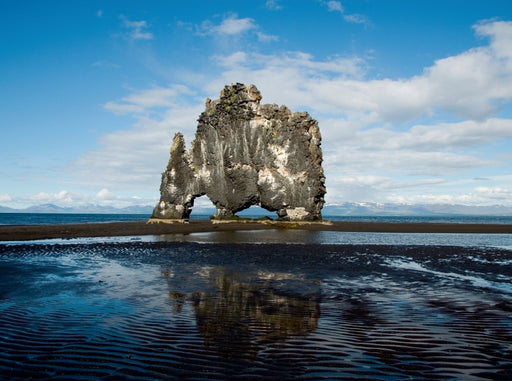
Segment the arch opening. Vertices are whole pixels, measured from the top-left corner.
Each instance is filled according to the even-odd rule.
[[[246,218],[255,218],[255,219],[267,217],[273,220],[277,219],[278,217],[277,213],[275,212],[270,211],[258,205],[253,205],[243,210],[236,213],[235,215],[239,217]]]
[[[211,215],[215,215],[216,211],[216,207],[207,195],[203,195],[195,198],[194,197],[192,210],[189,219],[209,219]]]

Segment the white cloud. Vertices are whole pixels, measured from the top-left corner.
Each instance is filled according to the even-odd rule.
[[[177,131],[183,132],[189,144],[195,132],[197,116],[203,111],[204,105],[195,101],[195,97],[189,100],[187,96],[194,96],[195,92],[188,87],[181,85],[174,85],[167,87],[157,87],[150,89],[136,91],[116,102],[107,102],[104,106],[107,110],[117,114],[128,114],[133,116],[137,122],[129,129],[115,131],[102,136],[98,142],[98,148],[82,155],[68,168],[74,175],[79,183],[90,186],[96,186],[116,190],[133,189],[158,193],[161,172],[165,169],[169,156],[169,150],[172,138]],[[102,189],[97,197],[105,196],[109,194],[106,189]]]
[[[120,18],[123,22],[124,27],[130,30],[129,37],[134,40],[149,40],[154,38],[153,34],[149,32],[145,31],[148,27],[147,22],[143,20],[141,21],[132,21],[128,19],[123,15],[121,15]]]
[[[474,194],[475,202],[479,204],[490,202],[488,201],[493,199],[493,203],[500,204],[510,204],[512,199],[512,188],[494,187],[476,187]]]
[[[346,14],[343,6],[340,1],[323,1],[323,3],[327,8],[329,12],[336,12],[341,14],[346,22],[360,24],[369,24],[368,20],[366,16],[359,14]]]
[[[195,132],[197,117],[205,106],[201,104],[187,105],[171,105],[164,113],[150,117],[145,114],[151,111],[151,105],[155,107],[161,104],[157,102],[151,102],[145,103],[141,101],[133,116],[137,118],[136,124],[130,129],[117,131],[104,135],[98,143],[99,147],[80,156],[73,164],[69,170],[74,173],[79,182],[90,186],[107,187],[114,190],[133,189],[158,192],[161,173],[165,168],[168,160],[171,141],[176,132],[181,131],[185,136],[189,145]],[[141,110],[146,113],[140,114]]]
[[[265,4],[266,8],[270,9],[271,10],[279,10],[283,7],[278,4],[278,0],[267,0]]]
[[[338,1],[329,1],[325,4],[327,5],[329,11],[334,12],[338,12],[343,13],[344,11],[342,4]]]
[[[219,24],[214,24],[211,20],[204,21],[201,25],[196,28],[199,35],[212,35],[220,37],[225,37],[238,38],[245,35],[249,35],[256,36],[259,42],[265,42],[265,43],[277,41],[279,40],[279,36],[267,34],[261,31],[260,28],[252,18],[239,18],[237,14],[231,13],[226,16]]]
[[[255,24],[253,19],[249,18],[243,18],[241,19],[237,18],[237,15],[233,15],[223,20],[219,26],[214,28],[214,30],[216,33],[228,35],[235,35],[240,34],[253,29],[257,28],[256,24]]]
[[[212,34],[232,36],[236,35],[240,35],[245,33],[252,29],[257,29],[258,27],[255,23],[254,19],[250,18],[238,18],[238,15],[233,13],[224,18],[219,25],[215,25],[210,21],[206,21],[201,25],[200,30],[200,34]]]
[[[10,195],[8,194],[0,194],[0,202],[8,202],[12,201],[12,199]]]
[[[360,77],[364,72],[365,61],[357,57],[345,58],[347,57],[334,57],[323,61],[315,60],[313,56],[307,53],[299,52],[289,52],[279,55],[266,55],[257,53],[235,52],[228,56],[214,56],[213,59],[218,65],[225,67],[227,71],[224,76],[230,75],[231,71],[237,71],[242,74],[256,76],[268,71],[270,75],[275,70],[274,76],[278,75],[283,68],[289,68],[297,73],[302,75],[300,79],[310,81],[316,79],[324,79],[331,75],[345,77]]]
[[[291,108],[297,108],[306,107],[323,112],[334,111],[338,113],[343,111],[340,107],[339,97],[344,96],[345,88],[330,88],[330,82],[332,78],[360,78],[364,72],[364,61],[359,58],[334,57],[324,61],[315,60],[311,55],[300,52],[289,52],[278,55],[267,55],[256,53],[237,52],[227,56],[214,56],[213,59],[216,64],[225,68],[224,72],[216,79],[207,84],[207,91],[215,93],[227,83],[239,82],[256,84],[262,92],[266,102],[285,104]],[[317,90],[320,94],[313,93],[313,87],[317,85],[322,88]]]
[[[362,131],[351,128],[350,122],[343,121],[339,122],[335,119],[327,120],[322,124],[326,127],[324,135],[328,140],[343,140],[349,144],[367,152],[388,151],[409,151],[418,153],[425,152],[457,150],[475,146],[482,146],[486,143],[501,140],[512,139],[512,119],[504,119],[492,118],[484,121],[466,121],[454,123],[443,123],[428,125],[414,125],[406,131],[394,131],[383,127],[373,128],[367,128]]]
[[[512,21],[494,26],[487,24],[479,24],[477,32],[491,38],[491,45],[472,49],[457,55],[438,60],[419,75],[409,78],[396,80],[392,79],[370,80],[363,78],[366,62],[359,58],[333,58],[321,61],[307,54],[298,52],[279,55],[263,55],[256,53],[246,53],[245,60],[231,61],[229,56],[216,58],[216,62],[225,64],[226,70],[213,86],[218,87],[220,83],[249,82],[257,84],[267,97],[278,98],[285,104],[311,108],[321,112],[337,114],[373,115],[376,122],[401,122],[432,114],[437,109],[442,109],[460,117],[472,119],[484,119],[494,114],[502,104],[512,100],[512,60],[506,39],[502,35],[512,33]]]
[[[96,194],[96,198],[102,200],[110,198],[112,195],[112,194],[107,188],[103,188]]]
[[[244,64],[248,59],[249,55],[247,53],[238,51],[228,56],[224,56],[220,57],[219,55],[219,58],[216,63],[219,65],[229,67],[236,66],[240,64]],[[212,60],[216,61],[215,55]]]
[[[394,189],[403,193],[404,184],[413,185],[424,185],[435,179],[442,182],[451,181],[454,176],[472,177],[471,172],[479,169],[484,171],[501,166],[507,165],[507,159],[484,152],[484,146],[492,142],[503,141],[512,138],[512,120],[491,119],[485,122],[475,122],[471,121],[448,124],[414,126],[406,131],[395,131],[384,128],[367,128],[360,130],[352,128],[349,121],[338,123],[335,119],[320,121],[323,137],[324,166],[327,176],[328,195],[327,199],[332,202],[339,200],[356,200],[360,201],[377,200],[381,201]],[[378,188],[373,184],[368,183],[368,179],[376,179],[387,178],[385,184],[389,185],[385,193],[381,181]],[[405,177],[410,180],[397,182],[390,179]],[[428,189],[434,193],[438,191],[437,186]],[[365,195],[373,196],[366,199],[360,199]],[[462,189],[468,185],[461,184]]]
[[[498,58],[510,59],[512,55],[512,33],[511,22],[505,21],[496,21],[489,20],[478,23],[474,28],[477,34],[484,37],[490,37],[495,51]]]
[[[347,14],[343,16],[344,20],[350,23],[361,24],[369,24],[369,20],[368,19],[365,15],[357,14]]]
[[[382,127],[358,129],[357,124],[352,125],[349,121],[339,121],[335,119],[319,120],[323,137],[324,165],[329,190],[337,187],[330,185],[330,178],[341,176],[348,179],[360,179],[364,176],[386,175],[395,177],[406,176],[413,178],[416,184],[432,176],[449,179],[454,176],[471,176],[472,171],[479,169],[484,170],[510,165],[510,158],[494,153],[491,147],[497,142],[512,141],[512,120],[494,118],[483,122],[471,121],[414,126],[405,131],[396,131]],[[356,187],[357,191],[352,192],[351,196],[366,194]],[[333,201],[333,192],[329,191],[328,199]],[[372,192],[376,198],[383,197],[377,192]],[[361,181],[360,185],[365,189],[367,184]]]
[[[398,200],[394,199],[394,192],[399,191],[410,191],[414,192],[437,187],[443,184],[444,180],[437,178],[431,178],[411,180],[397,180],[389,177],[378,175],[360,175],[359,174],[344,176],[332,176],[327,178],[327,194],[326,198],[328,202],[336,202],[342,200],[356,202],[365,202],[371,200],[378,200],[381,202],[403,202]]]
[[[348,176],[353,176],[357,174],[374,173],[383,173],[396,175],[419,176],[447,176],[475,169],[497,166],[501,162],[479,158],[469,154],[438,151],[417,152],[413,150],[386,150],[372,151],[349,142],[342,144],[338,142],[328,142],[324,141],[324,168],[331,174],[342,173]]]
[[[74,202],[72,194],[68,190],[63,190],[57,193],[51,193],[41,192],[34,195],[28,197],[29,200],[40,204],[43,203],[52,203],[71,204]]]
[[[8,201],[14,201],[19,205],[29,205],[52,204],[64,207],[77,207],[89,204],[107,206],[122,207],[134,205],[151,205],[155,203],[156,199],[146,199],[136,196],[129,196],[112,192],[105,188],[103,188],[95,194],[85,193],[81,193],[64,190],[54,193],[41,192],[30,196]]]
[[[488,187],[478,187],[474,189],[476,193],[481,195],[485,195],[486,197],[490,197],[503,200],[510,200],[512,197],[512,188],[506,188],[496,187],[492,188]]]
[[[140,91],[123,98],[117,102],[107,102],[104,106],[106,110],[119,114],[143,113],[148,111],[153,108],[162,107],[171,107],[173,104],[176,97],[183,95],[192,95],[193,93],[188,87],[181,85],[175,85],[167,88],[157,87],[152,89]]]
[[[506,185],[512,183],[512,176],[490,178],[486,180],[500,185],[489,187],[475,186],[478,180],[457,180],[437,178],[431,178],[403,180],[381,176],[340,176],[328,178],[327,184],[327,202],[335,203],[341,200],[346,201],[359,202],[376,201],[386,203],[415,204],[456,204],[480,206],[485,205],[497,205],[512,206],[512,189]]]
[[[262,42],[268,42],[279,41],[279,37],[274,35],[269,35],[259,32],[257,32],[257,36],[259,41]]]
[[[446,193],[438,194],[432,193],[428,194],[402,195],[394,195],[389,197],[389,201],[392,202],[412,204],[455,204],[479,206],[488,205],[495,205],[512,206],[511,200],[512,198],[512,189],[499,187],[477,187],[466,193]]]

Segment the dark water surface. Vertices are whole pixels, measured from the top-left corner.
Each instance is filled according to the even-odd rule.
[[[100,223],[117,222],[140,221],[147,221],[151,214],[113,214],[75,213],[0,213],[0,225],[45,225],[87,223]]]
[[[84,213],[80,214],[74,213],[0,213],[0,225],[35,225],[48,224],[52,225],[57,224],[92,223],[122,222],[131,221],[146,221],[150,218],[151,214],[126,214],[116,213],[112,214],[104,213],[99,214],[91,213]],[[486,224],[512,224],[512,216],[458,215],[422,216],[333,216],[325,215],[324,219],[335,221],[376,222],[409,223],[463,223]],[[192,213],[191,219],[200,219],[209,220],[210,214],[196,214]],[[261,216],[255,215],[246,212],[240,214],[247,217],[257,218]],[[278,217],[274,212],[267,214],[272,218]]]
[[[512,379],[512,250],[504,248],[433,245],[320,244],[157,242],[135,242],[0,245],[0,373],[2,378],[85,379],[175,379],[188,377],[199,379],[361,379],[397,380],[406,379]]]

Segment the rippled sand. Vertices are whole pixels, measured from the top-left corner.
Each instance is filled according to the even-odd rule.
[[[212,244],[161,242],[133,242],[135,243],[0,246],[0,374],[8,379],[53,378],[184,378],[352,379],[510,379],[512,375],[512,251],[504,249],[438,246],[348,245]]]

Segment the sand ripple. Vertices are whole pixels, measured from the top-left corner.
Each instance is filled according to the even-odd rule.
[[[512,375],[512,251],[474,248],[341,245],[250,245],[174,243],[133,243],[125,244],[0,246],[0,374],[7,379],[120,379],[179,379],[187,377],[209,379],[403,379],[510,379]]]

